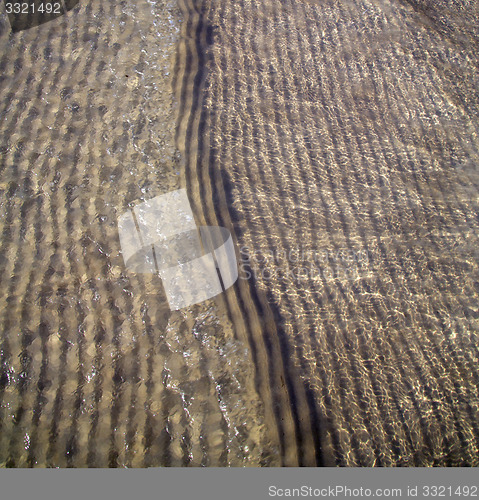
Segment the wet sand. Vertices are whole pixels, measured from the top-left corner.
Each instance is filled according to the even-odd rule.
[[[437,466],[478,465],[479,428],[478,399],[478,145],[478,3],[363,0],[217,2],[213,0],[110,4],[82,1],[77,9],[50,23],[11,36],[5,19],[0,30],[0,149],[0,322],[1,326],[0,421],[0,464],[7,467],[284,466]],[[131,206],[178,188],[186,188],[198,223],[229,228],[238,252],[241,279],[223,294],[195,306],[171,313],[159,277],[130,273],[124,266],[118,236],[117,219]]]
[[[0,464],[9,467],[117,467],[279,464],[279,453],[264,424],[264,406],[254,386],[254,367],[247,345],[238,340],[229,319],[213,300],[175,313],[170,312],[160,277],[130,273],[124,265],[118,235],[118,219],[129,207],[185,185],[184,163],[174,141],[179,105],[173,93],[174,73],[180,71],[177,48],[183,16],[175,2],[145,2],[140,4],[84,2],[70,14],[36,28],[10,35],[8,24],[3,20],[1,38],[1,153],[0,286],[1,364]]]
[[[180,126],[187,163],[187,185],[207,223],[225,225],[235,236],[245,278],[226,296],[233,315],[240,306],[258,367],[257,378],[263,399],[275,414],[284,465],[413,466],[478,465],[478,218],[478,95],[477,91],[478,5],[472,2],[408,2],[365,0],[325,1],[245,1],[233,3],[207,0],[195,3],[195,12],[200,12],[202,27],[195,37],[204,72],[197,82],[198,104]]]

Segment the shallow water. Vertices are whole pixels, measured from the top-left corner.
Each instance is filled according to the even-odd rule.
[[[254,368],[246,345],[237,339],[230,322],[212,301],[186,310],[170,312],[159,277],[127,272],[120,251],[117,220],[129,207],[184,185],[184,171],[174,139],[178,103],[174,99],[172,87],[182,15],[174,2],[146,2],[136,5],[87,1],[58,20],[12,35],[4,21],[1,40],[2,136],[1,175],[1,303],[2,347],[0,462],[5,466],[74,466],[243,465],[280,462],[277,451],[264,428],[264,407],[254,387]]]
[[[371,0],[192,2],[81,2],[77,8],[55,21],[12,35],[5,19],[1,29],[0,266],[1,381],[0,464],[11,467],[340,465],[381,466],[478,465],[479,430],[478,395],[478,162],[479,158],[477,57],[479,41],[477,2]],[[131,272],[123,262],[117,220],[133,206],[180,188],[186,188],[197,225],[226,226],[234,239],[240,275],[235,285],[213,299],[172,312],[159,276]]]

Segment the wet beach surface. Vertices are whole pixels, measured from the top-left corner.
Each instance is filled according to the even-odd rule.
[[[5,15],[0,26],[0,343],[0,465],[4,467],[303,466],[475,466],[479,465],[478,222],[479,152],[478,3],[383,0],[219,1],[81,2],[73,11],[47,24],[12,34]],[[170,311],[160,277],[129,272],[122,259],[117,220],[134,205],[179,188],[186,188],[198,224],[226,226],[234,238],[240,272],[237,284],[215,298],[178,311]]]
[[[172,88],[182,16],[175,2],[145,2],[139,5],[85,1],[72,12],[52,22],[11,35],[6,19],[2,25],[1,50],[2,127],[1,174],[1,368],[0,461],[4,467],[36,467],[238,465],[279,463],[279,452],[265,430],[263,405],[254,387],[254,369],[247,346],[237,339],[229,320],[213,301],[181,311],[170,312],[159,276],[128,273],[120,253],[117,220],[131,206],[184,185],[184,169],[175,142],[177,107]]]

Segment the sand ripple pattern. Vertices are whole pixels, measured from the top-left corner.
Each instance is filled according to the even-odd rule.
[[[236,2],[200,0],[182,6],[194,31],[182,51],[191,73],[189,86],[179,85],[178,96],[189,94],[181,109],[177,141],[185,156],[188,190],[206,224],[226,226],[234,235],[245,265],[235,290],[226,293],[226,305],[238,328],[242,325],[257,364],[256,380],[268,414],[274,415],[283,465],[414,466],[479,466],[478,264],[479,220],[478,213],[479,164],[478,95],[479,12],[477,1],[381,0],[240,0]]]
[[[118,235],[117,219],[130,207],[185,185],[184,167],[174,141],[179,103],[175,102],[172,91],[173,75],[185,73],[176,56],[182,16],[175,2],[156,0],[140,2],[81,0],[77,8],[62,18],[11,36],[2,8],[0,31],[0,345],[0,465],[10,467],[105,467],[278,465],[280,461],[274,435],[265,427],[265,409],[255,385],[254,365],[248,345],[240,340],[225,312],[214,301],[171,313],[159,277],[129,273],[123,263]]]

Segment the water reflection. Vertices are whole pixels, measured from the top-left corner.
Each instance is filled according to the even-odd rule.
[[[237,330],[222,305],[234,286],[212,299],[171,312],[160,274],[133,272],[126,268],[118,235],[118,220],[131,206],[186,186],[175,139],[177,106],[172,95],[174,64],[182,17],[175,0],[130,3],[91,0],[49,23],[12,34],[6,14],[0,17],[0,335],[0,467],[124,467],[277,464],[280,455],[265,423],[264,406],[256,390],[253,355],[243,332]],[[165,239],[183,263],[190,258],[180,234]],[[160,241],[156,240],[160,264],[173,262]],[[198,216],[199,226],[223,225],[205,221]]]

